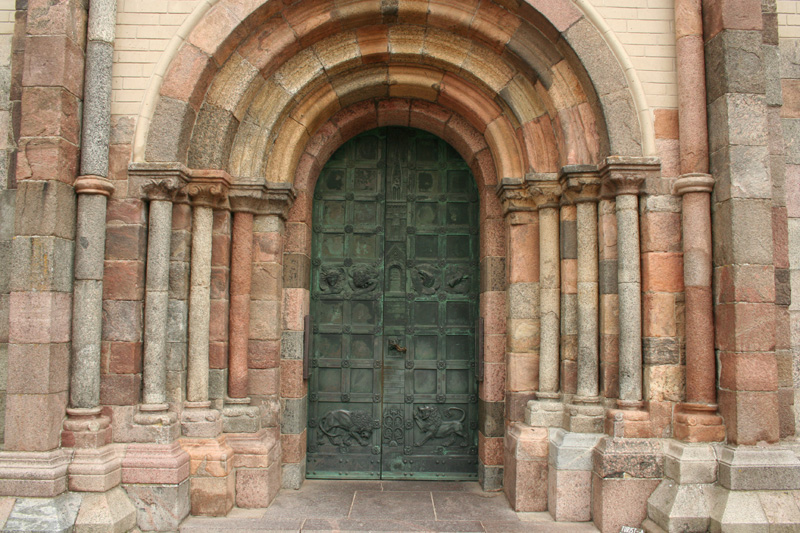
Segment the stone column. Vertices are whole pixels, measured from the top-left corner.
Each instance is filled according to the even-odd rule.
[[[226,200],[230,179],[225,173],[214,175],[205,171],[202,175],[195,174],[186,190],[192,202],[192,239],[189,318],[188,366],[186,403],[182,423],[184,436],[197,437],[216,437],[222,429],[218,411],[210,409],[208,386],[211,262],[211,247],[213,224],[213,211],[215,207],[221,207]]]
[[[648,175],[658,175],[660,164],[658,158],[648,157],[644,158],[614,156],[607,158],[600,177],[615,191],[617,224],[619,321],[619,394],[618,405],[622,412],[610,411],[606,430],[618,436],[635,437],[650,436],[649,418],[643,410],[642,381],[642,333],[639,207],[638,196],[641,185]]]
[[[561,188],[556,175],[539,176],[529,183],[529,190],[537,206],[539,215],[539,232],[540,293],[539,306],[540,328],[539,373],[539,386],[535,401],[529,402],[527,416],[528,423],[533,426],[560,427],[563,421],[563,406],[559,389],[560,317],[560,232],[559,201]]]
[[[599,394],[599,307],[598,216],[597,206],[600,190],[600,178],[596,168],[589,166],[572,166],[562,169],[562,180],[566,195],[577,205],[577,312],[578,330],[577,391],[569,408],[569,429],[574,432],[585,433],[602,433],[604,411]]]

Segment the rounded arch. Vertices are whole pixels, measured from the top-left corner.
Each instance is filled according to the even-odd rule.
[[[558,164],[586,163],[609,154],[640,155],[649,151],[652,124],[630,129],[630,115],[647,116],[625,79],[631,80],[630,69],[615,71],[619,64],[606,41],[611,33],[598,31],[588,17],[565,0],[563,10],[532,0],[512,10],[489,1],[460,2],[456,7],[435,1],[410,2],[395,11],[382,11],[378,2],[366,0],[284,4],[275,1],[242,3],[223,0],[204,3],[187,19],[159,63],[137,123],[133,160],[187,160],[189,144],[202,144],[205,126],[211,123],[210,136],[219,141],[220,135],[232,148],[239,132],[250,134],[260,125],[242,120],[260,96],[282,120],[281,132],[291,123],[279,115],[305,109],[289,103],[302,97],[301,88],[279,84],[282,69],[319,62],[317,73],[324,73],[331,83],[354,82],[354,93],[374,98],[382,96],[363,92],[377,86],[361,76],[346,76],[353,65],[397,63],[397,67],[423,66],[426,77],[440,68],[456,93],[457,84],[483,91],[487,109],[498,106],[504,119],[494,125],[486,138],[509,140],[509,124],[519,148],[521,171],[552,171],[546,153],[555,149],[559,155]],[[335,111],[334,93],[341,108],[352,103],[334,90],[318,87],[319,77],[310,76],[304,86],[306,107],[313,101],[312,90],[329,99],[329,110],[307,109],[318,123],[303,124],[304,134],[295,126],[291,141],[307,142],[316,126]],[[405,85],[399,72],[388,84],[395,92],[384,97],[415,95],[430,102],[418,77]],[[424,46],[420,48],[418,36],[403,35],[402,27],[423,33]],[[208,168],[225,168],[220,161],[199,162]],[[278,84],[286,95],[265,89]],[[514,165],[505,165],[515,170],[505,178],[521,173]],[[583,148],[596,145],[596,155]],[[232,158],[241,157],[234,146]],[[397,92],[407,86],[409,94]],[[165,145],[157,140],[173,139]],[[447,104],[447,95],[438,103]]]

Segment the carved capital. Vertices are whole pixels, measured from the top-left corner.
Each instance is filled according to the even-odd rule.
[[[600,199],[601,182],[600,173],[596,167],[592,165],[570,165],[562,168],[560,172],[560,180],[563,190],[563,198],[569,203],[596,202]]]
[[[614,191],[614,195],[638,195],[642,184],[646,178],[660,176],[660,160],[655,157],[638,157],[610,156],[606,160],[600,172],[602,181]]]
[[[270,214],[278,216],[282,219],[286,219],[290,210],[296,199],[296,192],[294,188],[291,184],[283,182],[266,182],[266,191],[268,202],[265,214]]]
[[[191,170],[191,180],[185,188],[193,206],[209,207],[215,209],[224,209],[228,208],[228,192],[232,181],[231,176],[224,171],[220,170]]]
[[[529,175],[526,179],[527,189],[538,209],[553,207],[558,207],[560,203],[560,199],[563,191],[561,183],[559,183],[557,174],[552,173],[540,174]]]
[[[78,177],[74,183],[74,187],[76,194],[99,194],[108,197],[114,192],[115,188],[111,181],[104,177],[95,175],[84,175]]]
[[[256,215],[261,213],[264,210],[267,203],[266,190],[263,184],[240,184],[238,183],[231,186],[228,197],[230,203],[231,211],[248,213]]]
[[[156,163],[144,162],[142,163],[131,163],[128,168],[129,184],[129,194],[135,197],[150,200],[174,201],[175,197],[179,192],[189,181],[189,170],[181,164],[176,162]]]
[[[514,178],[504,178],[497,188],[496,194],[503,204],[504,215],[514,218],[514,213],[529,211],[535,211],[536,207],[526,185],[522,179]]]
[[[695,192],[699,192],[712,193],[715,184],[715,180],[711,175],[702,173],[691,173],[680,176],[673,185],[673,194],[681,196],[686,193]]]

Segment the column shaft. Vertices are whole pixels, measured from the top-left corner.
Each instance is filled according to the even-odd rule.
[[[145,328],[143,378],[143,403],[166,408],[166,378],[167,360],[166,345],[169,290],[169,269],[172,220],[172,202],[163,200],[154,200],[150,202],[145,306]]]
[[[75,276],[72,333],[72,345],[73,349],[70,394],[70,407],[81,409],[93,409],[99,407],[100,389],[100,356],[102,336],[102,284],[106,235],[105,226],[107,197],[103,194],[82,194],[78,196],[76,242],[83,244],[76,247],[75,258]]]
[[[619,325],[620,333],[619,342],[620,400],[624,402],[640,402],[642,398],[642,336],[640,263],[638,205],[638,197],[634,194],[619,194],[616,198],[616,211],[618,231],[618,280],[619,302]]]
[[[686,192],[683,196],[683,210],[682,217],[684,245],[684,271],[686,306],[686,399],[687,403],[708,404],[716,404],[716,379],[714,341],[713,304],[711,289],[711,227],[710,192]]]
[[[541,325],[539,387],[539,392],[543,395],[557,395],[559,390],[560,311],[559,216],[559,211],[556,205],[547,205],[539,207],[540,245],[540,319]]]
[[[578,367],[577,394],[581,397],[596,397],[599,393],[599,358],[598,313],[599,309],[598,278],[597,208],[594,200],[577,203],[578,251],[577,280],[578,300]]]
[[[229,341],[229,370],[228,395],[232,398],[247,398],[248,380],[248,354],[250,315],[250,298],[252,279],[252,258],[254,217],[252,213],[244,212],[235,212],[233,222],[231,267]]]
[[[211,255],[213,220],[213,209],[205,205],[194,205],[193,212],[190,292],[189,313],[189,332],[187,390],[187,402],[208,402],[209,342],[210,306]]]

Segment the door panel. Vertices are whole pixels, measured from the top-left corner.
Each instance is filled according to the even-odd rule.
[[[477,477],[477,384],[475,380],[474,331],[478,308],[478,196],[469,168],[451,147],[433,135],[406,128],[386,128],[364,133],[340,148],[322,172],[315,193],[312,256],[312,312],[314,322],[308,444],[308,476],[401,479],[472,479]]]

